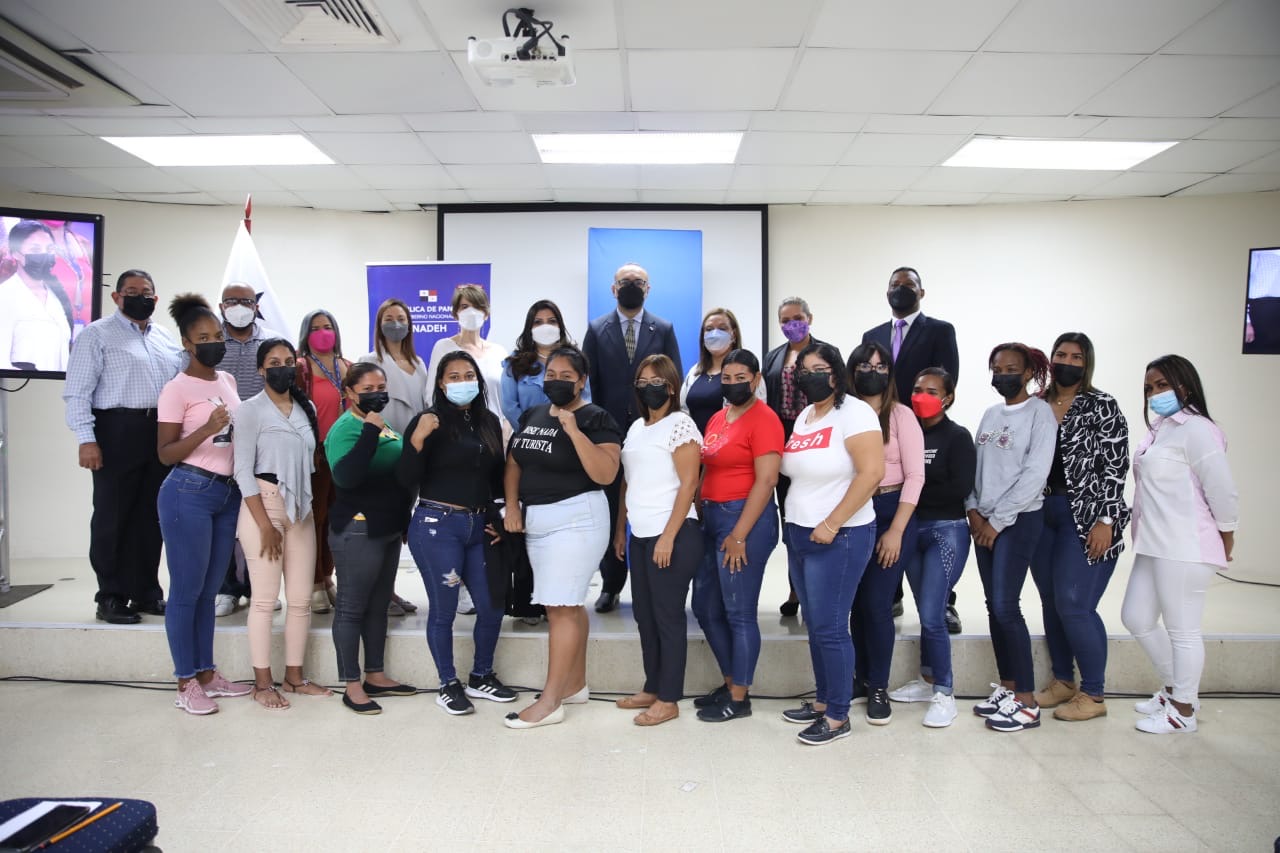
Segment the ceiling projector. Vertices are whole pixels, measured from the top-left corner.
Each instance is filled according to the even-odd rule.
[[[512,86],[521,81],[528,81],[537,86],[573,86],[576,81],[570,46],[551,34],[552,22],[537,20],[531,8],[508,9],[502,19],[504,37],[481,39],[471,36],[468,40],[468,63],[486,85],[496,87]],[[514,31],[509,24],[509,19],[514,16],[517,21]],[[566,43],[569,36],[560,36]]]

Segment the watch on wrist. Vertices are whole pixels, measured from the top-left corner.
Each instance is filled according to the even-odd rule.
[[[1101,523],[1109,527],[1114,526],[1114,519],[1109,516],[1102,516],[1097,520]]]

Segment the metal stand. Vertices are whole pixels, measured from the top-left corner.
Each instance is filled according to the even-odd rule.
[[[10,532],[8,468],[9,438],[7,427],[7,394],[0,392],[0,593],[10,592],[11,582],[9,548]]]

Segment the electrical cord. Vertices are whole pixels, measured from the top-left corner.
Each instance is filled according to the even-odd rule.
[[[29,377],[24,380],[22,384],[16,388],[7,388],[0,384],[0,390],[9,393],[15,393],[24,389],[29,383],[31,381]]]
[[[1280,588],[1280,584],[1273,583],[1247,580],[1230,576],[1221,571],[1214,573],[1219,577],[1234,583],[1272,588]]]

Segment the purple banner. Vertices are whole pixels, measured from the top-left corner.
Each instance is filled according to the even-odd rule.
[[[369,307],[369,350],[373,351],[373,342],[377,309],[388,298],[398,298],[408,305],[415,349],[425,362],[437,341],[457,334],[461,328],[452,313],[452,298],[455,288],[462,284],[477,284],[490,297],[490,264],[472,264],[441,262],[413,262],[405,263],[367,264],[367,283]],[[481,331],[482,337],[487,335],[490,324],[487,320]]]

